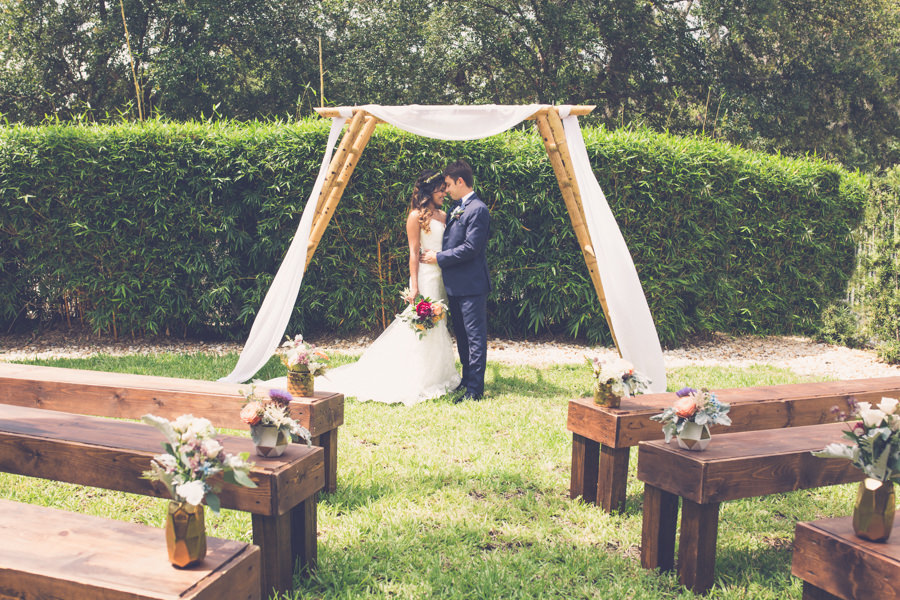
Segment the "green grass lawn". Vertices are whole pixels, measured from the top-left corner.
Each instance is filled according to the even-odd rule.
[[[481,402],[454,404],[445,398],[407,407],[348,401],[339,439],[338,492],[319,498],[319,569],[313,576],[297,575],[293,598],[597,598],[694,598],[677,583],[676,575],[642,570],[639,559],[642,487],[635,477],[637,452],[633,452],[627,503],[624,513],[608,515],[595,506],[568,499],[571,437],[565,426],[568,399],[588,394],[591,370],[578,364],[539,368],[489,363],[485,382],[489,396]],[[790,576],[791,545],[796,521],[850,514],[856,486],[841,486],[725,503],[721,506],[715,587],[706,597],[770,599],[801,598],[801,584]],[[163,526],[164,500],[0,474],[0,497],[159,526]],[[228,373],[237,356],[164,355],[33,361],[48,365],[207,379],[214,379]],[[806,381],[788,370],[771,367],[731,368],[675,368],[668,373],[670,391],[685,386],[718,388]],[[223,510],[219,517],[207,511],[209,535],[250,541],[250,517],[245,513]],[[273,359],[259,375],[263,379],[280,375],[282,367]],[[335,363],[354,361],[343,355]]]

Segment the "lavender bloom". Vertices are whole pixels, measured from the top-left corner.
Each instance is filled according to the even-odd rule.
[[[692,394],[697,394],[699,390],[689,387],[684,387],[676,392],[676,397],[685,397]]]

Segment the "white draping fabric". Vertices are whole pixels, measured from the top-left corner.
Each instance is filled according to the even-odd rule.
[[[317,178],[303,212],[295,235],[266,295],[252,326],[247,340],[236,365],[230,374],[218,380],[235,383],[249,380],[267,362],[279,345],[288,324],[302,281],[305,270],[308,242],[318,199],[338,137],[348,117],[343,115],[333,119],[326,148]]]
[[[565,131],[587,219],[587,226],[598,261],[599,271],[618,344],[622,355],[653,380],[651,391],[665,391],[666,383],[662,352],[654,324],[630,254],[610,209],[591,168],[577,118],[568,115],[568,108],[562,107],[561,114],[564,118]],[[334,118],[325,155],[318,176],[292,243],[254,322],[247,342],[233,371],[219,381],[239,382],[248,380],[264,365],[277,348],[289,321],[304,273],[308,241],[317,200],[337,137],[349,114]],[[469,106],[389,106],[367,105],[360,108],[384,121],[408,132],[426,137],[445,140],[465,140],[480,139],[501,133],[528,118],[545,105],[518,106],[485,105]]]
[[[436,106],[424,105],[392,106],[366,105],[361,108],[380,119],[408,132],[425,137],[446,140],[470,140],[486,138],[506,131],[531,116],[543,106],[533,103],[532,105],[484,105],[462,106]]]
[[[563,119],[565,133],[586,218],[586,223],[597,261],[599,275],[606,298],[609,317],[622,356],[633,364],[636,370],[652,379],[650,392],[666,392],[666,375],[663,356],[657,332],[631,255],[603,192],[593,173],[577,117],[568,116]]]

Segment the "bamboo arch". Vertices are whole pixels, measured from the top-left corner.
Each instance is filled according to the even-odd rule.
[[[618,352],[622,354],[612,322],[608,305],[599,273],[596,256],[586,224],[585,213],[558,107],[542,107],[526,120],[535,120],[546,149],[574,230],[577,240]],[[359,107],[346,108],[316,108],[317,113],[324,118],[337,117],[352,110],[352,117],[329,165],[316,205],[316,209],[307,248],[306,263],[307,268],[325,230],[330,221],[365,147],[381,120]],[[581,116],[589,114],[595,106],[571,106],[568,115]]]

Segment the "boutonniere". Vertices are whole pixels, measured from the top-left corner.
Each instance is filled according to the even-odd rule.
[[[453,209],[453,210],[450,214],[450,219],[453,220],[458,220],[461,216],[464,211],[464,209],[463,205],[460,205]]]

